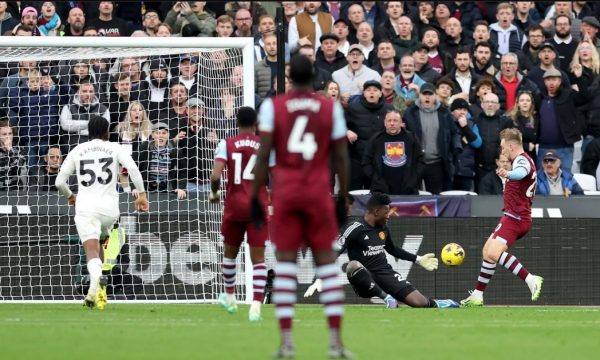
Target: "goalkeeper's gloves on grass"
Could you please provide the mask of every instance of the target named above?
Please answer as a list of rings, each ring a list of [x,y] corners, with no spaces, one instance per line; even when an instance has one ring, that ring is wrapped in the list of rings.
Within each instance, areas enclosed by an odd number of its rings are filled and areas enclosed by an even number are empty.
[[[265,213],[264,208],[259,199],[257,198],[253,198],[251,199],[250,208],[250,214],[252,221],[254,225],[257,229],[261,229],[264,226],[265,222]]]
[[[304,294],[304,298],[309,297],[313,295],[315,291],[320,292],[322,291],[322,282],[320,279],[316,279],[314,283],[308,287],[308,288]]]
[[[428,271],[432,271],[437,269],[438,267],[438,260],[433,253],[429,253],[422,256],[417,256],[416,263],[418,264],[426,270]]]

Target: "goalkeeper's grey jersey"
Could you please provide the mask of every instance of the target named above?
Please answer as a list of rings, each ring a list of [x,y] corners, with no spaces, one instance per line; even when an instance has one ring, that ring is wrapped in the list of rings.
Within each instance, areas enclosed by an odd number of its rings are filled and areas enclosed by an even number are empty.
[[[382,270],[392,270],[392,266],[388,263],[385,252],[386,252],[398,258],[412,262],[416,262],[416,255],[409,253],[395,245],[392,240],[387,226],[379,227],[372,227],[363,219],[349,224],[338,239],[338,245],[340,249],[340,253],[347,249],[349,259],[358,261],[371,272],[376,272]]]
[[[76,205],[76,213],[94,213],[118,217],[119,213],[119,201],[117,186],[120,170],[119,164],[127,169],[132,181],[140,192],[144,192],[144,185],[138,168],[126,149],[120,145],[121,144],[95,139],[78,145],[70,152],[62,165],[56,181],[56,187],[64,196],[69,197],[72,192],[68,189],[67,180],[72,173],[77,173],[78,191]]]

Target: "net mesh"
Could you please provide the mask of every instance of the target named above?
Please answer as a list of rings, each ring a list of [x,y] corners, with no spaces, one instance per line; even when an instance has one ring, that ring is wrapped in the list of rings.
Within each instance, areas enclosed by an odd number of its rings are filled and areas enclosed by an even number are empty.
[[[128,148],[143,173],[152,206],[150,215],[135,214],[130,205],[136,190],[129,182],[126,168],[120,173],[121,218],[119,224],[127,236],[127,241],[105,272],[110,274],[109,294],[117,299],[198,300],[214,301],[223,288],[220,272],[223,250],[219,232],[222,212],[221,206],[207,203],[207,191],[214,150],[219,140],[235,134],[235,113],[244,103],[244,73],[241,48],[162,48],[2,47],[0,53],[0,197],[4,198],[0,210],[0,231],[3,235],[0,241],[0,300],[78,300],[86,289],[86,263],[73,221],[74,210],[57,193],[54,182],[61,160],[77,144],[87,140],[86,127],[90,114],[104,115],[111,124],[111,140],[120,142]],[[244,252],[238,256],[237,292],[243,301],[245,292]],[[156,129],[158,123],[168,127],[168,143],[163,145]],[[185,198],[177,199],[177,189],[185,191]],[[71,179],[72,190],[76,190],[77,180]]]

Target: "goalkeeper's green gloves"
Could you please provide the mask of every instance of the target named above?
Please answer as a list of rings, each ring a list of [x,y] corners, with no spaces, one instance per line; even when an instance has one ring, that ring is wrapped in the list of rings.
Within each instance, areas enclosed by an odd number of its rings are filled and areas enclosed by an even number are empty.
[[[304,294],[304,297],[309,297],[313,295],[315,291],[320,292],[322,291],[322,282],[320,279],[316,279],[314,283],[311,285],[309,287]]]
[[[433,271],[437,269],[438,267],[438,260],[433,253],[429,253],[422,256],[417,256],[416,263],[418,264],[426,270],[429,271]]]

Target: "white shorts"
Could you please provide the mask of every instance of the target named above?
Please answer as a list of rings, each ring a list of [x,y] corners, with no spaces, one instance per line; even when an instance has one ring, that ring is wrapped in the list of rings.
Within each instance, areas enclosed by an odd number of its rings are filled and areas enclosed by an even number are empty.
[[[110,235],[114,225],[118,219],[117,217],[99,214],[84,213],[86,214],[77,214],[74,218],[78,234],[82,243],[91,239],[101,240]]]

